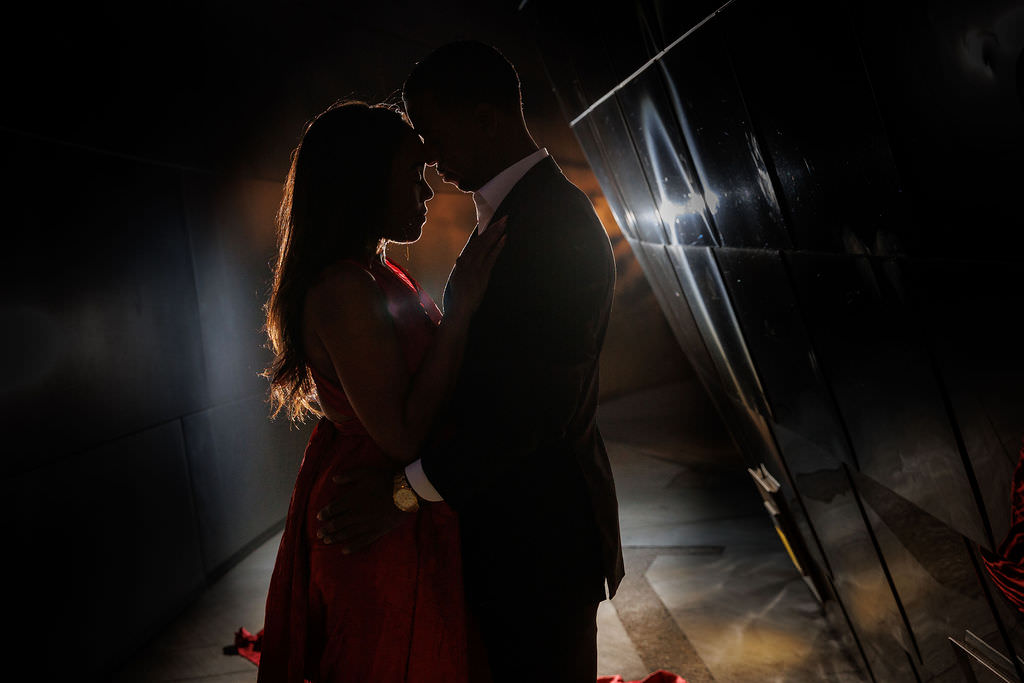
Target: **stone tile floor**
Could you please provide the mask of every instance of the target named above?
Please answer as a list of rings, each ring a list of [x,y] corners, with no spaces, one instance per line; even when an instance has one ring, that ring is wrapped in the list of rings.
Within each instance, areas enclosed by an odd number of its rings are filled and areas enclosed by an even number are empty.
[[[690,683],[717,681],[721,683],[826,681],[840,683],[866,681],[851,653],[845,652],[781,545],[743,464],[698,385],[688,383],[667,385],[604,403],[599,416],[617,482],[627,576],[615,598],[602,604],[598,615],[599,674],[620,674],[629,681],[661,668],[681,673]],[[262,626],[264,601],[280,535],[275,535],[207,589],[196,602],[115,676],[116,683],[161,681],[255,682],[256,669],[244,659],[221,653],[240,625],[254,632]]]

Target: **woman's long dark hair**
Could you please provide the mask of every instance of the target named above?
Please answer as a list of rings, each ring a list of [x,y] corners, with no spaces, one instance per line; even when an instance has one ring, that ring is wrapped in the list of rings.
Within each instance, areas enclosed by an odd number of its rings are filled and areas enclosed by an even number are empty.
[[[383,247],[381,220],[392,164],[403,135],[412,133],[400,112],[387,106],[352,101],[335,103],[308,123],[294,152],[277,216],[277,256],[270,295],[265,306],[266,329],[275,358],[262,374],[271,380],[270,401],[273,418],[283,411],[292,422],[302,422],[308,414],[320,416],[314,384],[302,346],[302,324],[305,295],[326,267],[342,258],[364,259]]]

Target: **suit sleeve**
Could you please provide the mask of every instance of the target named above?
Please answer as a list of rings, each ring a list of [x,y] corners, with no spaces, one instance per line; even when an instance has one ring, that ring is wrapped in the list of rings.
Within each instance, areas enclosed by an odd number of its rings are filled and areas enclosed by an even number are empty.
[[[520,231],[514,220],[531,221],[531,216],[510,217],[509,240],[492,276],[491,287],[474,323],[456,394],[453,437],[434,444],[422,456],[423,471],[446,501],[458,508],[514,477],[544,476],[546,460],[565,450],[565,432],[578,411],[582,395],[595,375],[614,283],[614,264],[607,238],[587,199],[585,205],[566,206],[548,216],[534,217],[529,229]]]

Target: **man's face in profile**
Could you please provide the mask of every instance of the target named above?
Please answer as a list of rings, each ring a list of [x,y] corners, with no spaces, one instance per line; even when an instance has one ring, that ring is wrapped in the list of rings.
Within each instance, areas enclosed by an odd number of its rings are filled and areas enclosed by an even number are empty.
[[[459,104],[443,107],[439,105],[434,97],[428,94],[419,94],[406,101],[406,109],[415,130],[423,139],[429,166],[436,164],[438,173],[444,181],[453,184],[465,193],[479,189],[488,178],[481,178],[481,166],[478,159],[482,149],[468,108]]]

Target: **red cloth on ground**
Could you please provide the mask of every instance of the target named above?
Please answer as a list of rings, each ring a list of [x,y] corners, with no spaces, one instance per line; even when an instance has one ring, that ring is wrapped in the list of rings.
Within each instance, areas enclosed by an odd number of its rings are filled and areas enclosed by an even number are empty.
[[[306,678],[320,682],[345,681],[456,683],[468,681],[468,652],[457,521],[454,512],[444,503],[426,503],[402,525],[364,551],[345,556],[338,545],[326,545],[317,540],[315,514],[337,494],[330,477],[353,467],[394,466],[365,431],[338,385],[314,374],[320,402],[351,418],[338,424],[322,418],[311,435],[297,479],[268,595],[265,628],[261,644],[259,678],[262,683],[302,683]],[[369,271],[384,293],[409,370],[415,372],[430,344],[441,314],[427,294],[402,270],[389,262],[372,264]]]
[[[235,642],[233,648],[225,648],[225,653],[239,655],[258,666],[260,661],[262,644],[263,630],[254,635],[242,626],[235,634]],[[233,649],[232,653],[227,651]]]
[[[659,670],[650,674],[641,680],[637,681],[625,681],[620,675],[610,676],[599,676],[596,683],[687,683],[684,679],[677,675],[667,671]]]
[[[980,547],[983,563],[993,582],[1006,598],[1020,611],[1024,614],[1024,448],[1022,446],[1014,476],[1011,500],[1011,529],[995,553]]]

